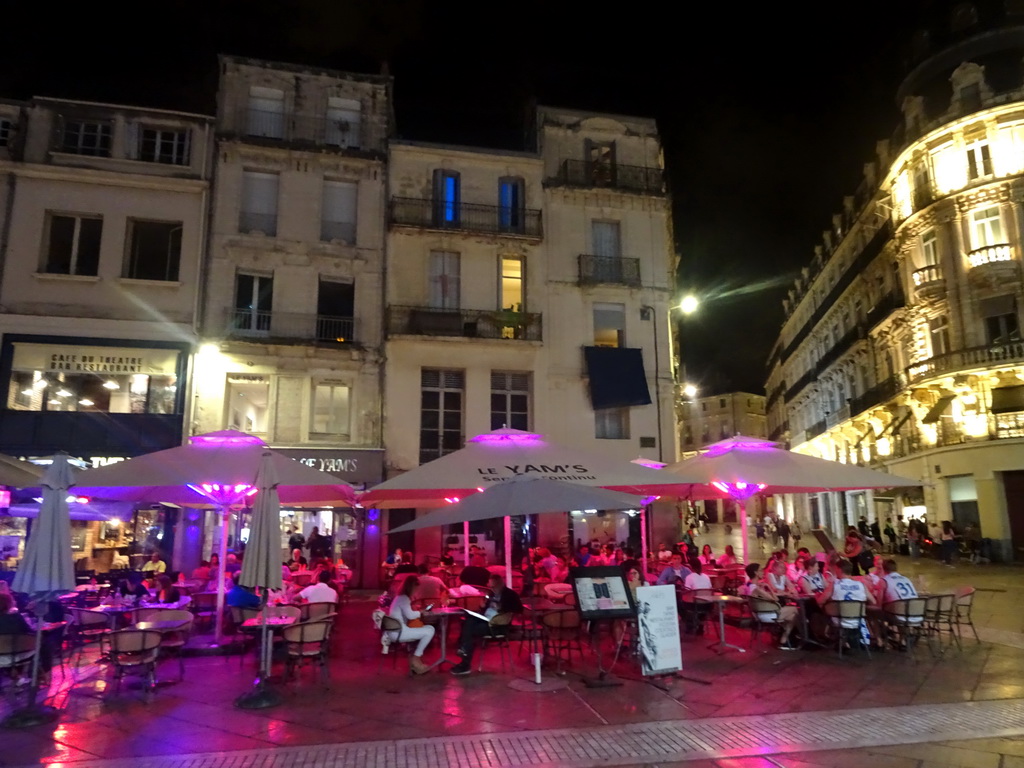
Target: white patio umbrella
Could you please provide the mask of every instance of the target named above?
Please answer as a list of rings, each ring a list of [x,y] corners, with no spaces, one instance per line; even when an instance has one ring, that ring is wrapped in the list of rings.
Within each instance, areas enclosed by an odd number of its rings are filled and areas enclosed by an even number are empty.
[[[512,580],[510,521],[511,516],[590,509],[607,510],[637,509],[642,507],[642,497],[596,487],[590,487],[570,482],[554,480],[530,473],[513,477],[470,495],[458,502],[435,510],[388,532],[392,533],[471,521],[505,518],[505,549],[506,583],[510,585]]]
[[[75,492],[99,498],[146,502],[166,502],[183,505],[216,507],[226,519],[232,507],[240,505],[258,491],[256,477],[266,454],[270,454],[269,461],[276,473],[280,500],[285,503],[352,505],[355,498],[351,486],[334,476],[315,469],[272,450],[259,437],[232,430],[225,430],[191,437],[189,444],[148,454],[80,473]],[[227,521],[222,524],[219,556],[222,568],[226,561]],[[224,578],[218,578],[217,616],[222,616],[224,604]],[[216,640],[219,644],[224,636],[219,619],[216,624]]]
[[[278,480],[272,456],[268,450],[263,456],[256,480],[257,493],[253,508],[250,533],[239,581],[243,585],[262,588],[261,605],[263,621],[261,629],[261,655],[259,679],[254,689],[238,698],[235,702],[237,706],[245,708],[263,708],[281,704],[281,696],[267,685],[270,674],[272,645],[269,641],[268,613],[267,606],[269,589],[281,589],[283,581],[280,554],[281,533],[280,528],[280,502],[277,490]]]
[[[530,474],[586,486],[595,486],[641,495],[675,494],[678,485],[659,471],[625,461],[546,441],[538,434],[507,428],[503,428],[471,438],[464,448],[415,468],[372,488],[361,496],[360,504],[365,507],[387,508],[432,507],[452,502],[521,474]],[[468,521],[464,525],[465,560],[468,565]]]
[[[0,453],[0,486],[6,486],[18,488],[36,487],[40,485],[40,479],[43,473],[43,469],[36,465]]]
[[[74,482],[73,470],[68,463],[66,454],[56,454],[41,479],[43,498],[39,513],[25,547],[25,554],[19,565],[11,586],[13,591],[30,594],[36,601],[35,655],[33,660],[30,702],[25,709],[12,713],[5,721],[6,726],[25,727],[52,720],[56,713],[52,708],[37,706],[36,702],[42,637],[42,628],[47,599],[54,594],[67,592],[75,588],[74,568],[71,545],[71,530],[67,499],[68,489]]]
[[[744,562],[748,555],[746,500],[756,494],[802,493],[830,491],[841,491],[920,486],[921,481],[865,468],[804,455],[783,449],[779,443],[751,437],[737,436],[711,445],[705,453],[667,466],[660,470],[687,484],[686,491],[680,495],[692,498],[718,498],[725,494],[737,500],[740,506]]]

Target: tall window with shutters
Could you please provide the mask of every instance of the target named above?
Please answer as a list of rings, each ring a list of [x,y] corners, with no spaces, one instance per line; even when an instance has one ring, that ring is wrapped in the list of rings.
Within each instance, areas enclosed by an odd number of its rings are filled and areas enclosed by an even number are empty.
[[[971,217],[973,241],[974,248],[978,249],[1005,243],[999,206],[991,206],[986,208],[972,212]]]
[[[321,222],[321,240],[328,242],[335,241],[348,244],[356,244],[356,225],[358,184],[350,182],[325,180],[323,184]]]
[[[459,228],[461,219],[461,180],[459,172],[443,169],[436,169],[433,174],[433,204],[434,226],[441,228]]]
[[[967,149],[968,171],[968,179],[973,180],[992,175],[993,169],[990,148],[987,141],[980,141],[969,144]]]
[[[268,87],[250,86],[247,114],[247,132],[249,136],[279,139],[285,138],[285,95],[283,90]]]
[[[460,254],[456,252],[440,251],[431,251],[429,258],[429,307],[436,309],[461,309],[460,286]]]
[[[931,344],[931,352],[933,357],[946,354],[950,349],[949,323],[946,315],[940,315],[929,320],[929,332]]]
[[[525,312],[524,267],[524,258],[516,256],[502,256],[500,260],[500,309],[515,312]]]
[[[239,224],[239,231],[245,233],[260,233],[270,236],[276,236],[277,225],[279,174],[250,171],[243,172],[242,194]]]
[[[346,384],[335,382],[319,382],[314,385],[310,437],[314,439],[320,438],[347,439],[350,431],[350,388]]]
[[[419,460],[422,464],[461,449],[464,442],[464,370],[451,370],[421,369],[421,411]]]
[[[520,177],[502,177],[499,181],[499,224],[502,232],[523,232],[525,216],[525,181]]]
[[[361,116],[361,105],[359,100],[339,97],[329,97],[326,114],[325,144],[341,147],[360,147],[362,123]]]
[[[491,371],[491,417],[490,421],[492,430],[504,427],[526,431],[530,429],[530,394],[531,374],[527,372],[521,373]]]
[[[591,224],[592,243],[593,255],[608,259],[617,259],[621,257],[621,238],[620,223],[616,221],[593,220]]]

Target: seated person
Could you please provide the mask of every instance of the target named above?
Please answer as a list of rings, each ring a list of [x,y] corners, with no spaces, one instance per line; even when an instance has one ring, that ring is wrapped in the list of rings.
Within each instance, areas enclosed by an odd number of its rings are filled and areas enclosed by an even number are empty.
[[[782,629],[782,634],[779,638],[779,648],[785,651],[793,651],[797,648],[788,641],[800,612],[795,605],[780,605],[777,597],[767,588],[766,581],[755,581],[757,574],[757,563],[751,563],[747,568],[747,576],[750,580],[743,586],[742,591],[748,597],[752,597],[761,600],[769,600],[779,606],[778,609],[758,611],[754,613],[758,620],[765,623],[777,623]]]
[[[226,558],[225,573],[233,575],[241,570],[241,564],[238,560],[237,554],[229,553]]]
[[[158,603],[175,604],[179,602],[181,597],[179,590],[173,584],[169,576],[164,573],[157,578],[157,590],[154,601]]]
[[[713,552],[712,548],[709,544],[705,544],[702,548],[701,553],[698,559],[701,564],[706,567],[712,567],[716,566],[717,562]]]
[[[893,559],[888,559],[882,562],[883,580],[885,586],[883,598],[883,603],[919,597],[916,588],[911,580],[898,572],[897,562]]]
[[[523,606],[518,594],[505,585],[503,577],[497,574],[492,574],[487,584],[493,593],[488,599],[480,613],[487,618],[488,622],[468,614],[463,624],[457,653],[463,660],[450,670],[453,675],[466,675],[470,673],[473,652],[479,639],[493,631],[496,633],[508,631],[508,627],[500,628],[492,628],[488,621],[499,614],[515,614],[523,612]]]
[[[732,545],[726,545],[723,553],[716,558],[716,565],[720,568],[739,564],[736,556]]]
[[[683,581],[692,573],[691,569],[683,565],[683,555],[679,553],[673,553],[669,561],[669,565],[659,574],[656,584],[658,585],[673,584],[678,581]]]
[[[439,578],[430,574],[428,565],[425,562],[418,567],[419,584],[413,595],[413,600],[428,600],[437,602],[447,595],[448,590],[443,581]]]
[[[415,649],[410,656],[410,672],[418,675],[429,671],[429,667],[422,660],[423,653],[434,636],[435,630],[433,626],[424,624],[421,618],[421,612],[412,609],[411,602],[412,594],[418,586],[419,580],[415,573],[405,578],[400,592],[393,598],[387,614],[401,624],[401,629],[390,633],[392,642],[407,642],[418,641]]]
[[[804,560],[804,572],[797,584],[800,593],[806,595],[819,595],[824,591],[826,584],[825,579],[821,573],[820,566],[820,562],[816,559],[810,558]]]
[[[419,572],[413,561],[413,553],[408,551],[403,554],[402,562],[395,568],[395,574],[408,573],[414,574]]]
[[[471,565],[465,567],[459,575],[459,579],[462,584],[478,587],[484,587],[488,584],[491,573],[485,568],[485,558],[481,555],[476,555],[471,558]]]
[[[552,583],[567,583],[569,578],[570,570],[568,565],[562,557],[556,557],[554,565],[552,565],[549,572]]]
[[[588,567],[593,556],[589,545],[583,543],[579,548],[576,558],[576,562],[579,567]]]
[[[203,560],[198,567],[194,569],[191,575],[191,578],[198,581],[205,582],[209,581],[212,575],[212,570],[209,561]]]
[[[798,594],[796,587],[790,580],[787,574],[788,569],[785,560],[778,558],[771,561],[764,574],[763,585],[768,592],[772,594],[777,601],[781,602],[788,597],[794,597]]]
[[[305,570],[308,566],[308,560],[302,554],[301,549],[295,548],[292,552],[291,558],[287,565],[290,571],[292,572]]]
[[[22,614],[16,611],[12,594],[8,592],[0,592],[0,634],[17,634],[34,635],[34,631]],[[55,650],[59,651],[62,638],[62,633],[46,633],[43,637],[39,661],[41,671],[48,673],[51,668]]]
[[[235,584],[227,593],[225,599],[226,604],[230,607],[244,608],[249,609],[256,609],[260,608],[260,598],[255,592],[253,587],[246,586],[239,584]]]
[[[142,566],[141,571],[149,578],[155,580],[155,577],[166,572],[167,567],[166,564],[161,558],[159,552],[154,551],[151,555],[150,559]]]
[[[330,584],[331,580],[330,573],[326,570],[322,570],[319,574],[317,582],[304,588],[298,593],[298,597],[307,602],[325,602],[337,604],[338,599],[338,593]]]
[[[699,589],[712,590],[713,588],[711,580],[709,576],[703,574],[703,564],[701,560],[697,560],[692,565],[693,571],[684,578],[684,587],[688,590],[695,590]]]
[[[671,558],[673,551],[672,547],[666,543],[663,543],[657,553],[657,559],[661,562],[668,562]]]

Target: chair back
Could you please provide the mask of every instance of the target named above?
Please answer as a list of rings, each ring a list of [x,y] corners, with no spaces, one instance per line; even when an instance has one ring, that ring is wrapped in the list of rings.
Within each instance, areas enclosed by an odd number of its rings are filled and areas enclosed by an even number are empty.
[[[0,667],[6,666],[4,657],[15,657],[33,653],[35,648],[34,639],[34,635],[25,633],[18,633],[16,634],[0,634]]]
[[[325,641],[329,636],[331,624],[326,621],[313,621],[299,623],[286,628],[281,632],[286,643],[293,644],[320,643]]]
[[[551,629],[575,629],[579,627],[581,623],[581,618],[578,610],[560,610],[546,613],[542,615],[541,620],[544,625]]]
[[[194,619],[194,615],[189,611],[181,609],[164,610],[159,616],[157,620],[164,621],[180,621],[185,622],[181,627],[175,630],[175,632],[187,633],[191,630]]]
[[[337,611],[337,604],[330,602],[314,602],[304,604],[299,607],[301,621],[308,621],[317,620],[327,615]]]
[[[268,616],[285,617],[289,617],[294,618],[297,622],[305,620],[301,606],[283,605],[267,607]]]
[[[234,606],[229,607],[232,620],[236,626],[240,626],[245,621],[252,618],[256,618],[260,616],[260,610],[253,608],[245,608]]]
[[[158,608],[139,608],[131,611],[131,623],[136,624],[143,621],[154,621],[163,620],[168,617],[165,615],[173,611],[172,609]]]
[[[191,606],[194,612],[211,612],[216,610],[217,596],[216,592],[198,592],[191,595],[192,602]]]
[[[974,598],[976,591],[975,587],[966,586],[956,587],[954,593],[956,600],[957,615],[962,618],[970,618]]]
[[[957,608],[957,599],[955,594],[944,594],[934,595],[927,598],[926,613],[930,618],[945,618],[951,615]]]
[[[300,571],[292,574],[291,579],[292,583],[298,586],[308,586],[311,582],[313,575],[311,571]]]
[[[514,619],[514,615],[511,613],[499,613],[491,618],[488,623],[492,627],[504,627],[510,625]]]
[[[764,598],[750,597],[749,602],[750,611],[754,614],[773,614],[776,616],[781,612],[781,606],[778,602]]]
[[[575,607],[578,605],[576,596],[575,592],[569,592],[564,595],[562,600],[563,604],[568,606]]]
[[[823,606],[825,613],[831,617],[843,620],[853,620],[865,618],[866,612],[866,602],[855,600],[833,600],[828,602]]]
[[[921,623],[924,618],[926,610],[927,599],[919,597],[892,601],[883,606],[885,613],[899,622],[906,623]]]
[[[384,616],[381,620],[381,631],[389,631],[400,632],[402,628],[402,624],[395,618],[388,616]]]
[[[153,630],[141,630],[128,628],[110,633],[109,637],[112,651],[116,654],[142,654],[154,650],[159,647],[162,637],[161,633]]]
[[[82,629],[97,628],[104,628],[108,627],[110,622],[107,614],[101,611],[96,611],[85,608],[69,608],[68,610],[76,626]]]

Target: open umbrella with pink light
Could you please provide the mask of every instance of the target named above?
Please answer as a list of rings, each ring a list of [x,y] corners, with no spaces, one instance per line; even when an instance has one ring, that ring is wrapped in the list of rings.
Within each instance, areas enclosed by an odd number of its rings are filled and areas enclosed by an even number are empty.
[[[257,476],[262,466],[272,471],[277,481],[276,488],[281,502],[293,504],[328,504],[350,507],[355,501],[351,486],[339,479],[271,450],[260,437],[233,430],[224,430],[191,437],[188,444],[148,454],[83,472],[78,475],[75,492],[98,498],[142,502],[164,502],[187,506],[216,507],[226,519],[232,508],[246,504],[258,491]],[[219,554],[221,564],[226,562],[227,522],[222,527]],[[224,603],[224,578],[218,580],[217,606],[218,616],[222,614]],[[216,626],[216,642],[222,641],[222,626],[219,620]]]
[[[740,502],[743,556],[746,562],[748,553],[746,501],[755,494],[801,493],[860,490],[920,486],[922,481],[894,475],[858,466],[808,456],[783,449],[779,443],[751,437],[737,436],[713,444],[701,455],[665,466],[661,471],[686,484],[686,492],[677,494],[691,498],[720,498],[724,494]]]

